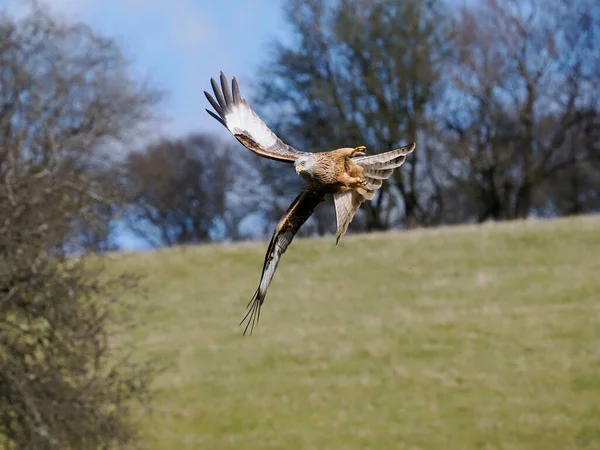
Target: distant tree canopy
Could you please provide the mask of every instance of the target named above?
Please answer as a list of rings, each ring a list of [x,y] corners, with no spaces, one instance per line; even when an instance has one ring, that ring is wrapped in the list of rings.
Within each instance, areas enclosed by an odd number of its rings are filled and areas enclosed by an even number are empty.
[[[408,225],[433,221],[435,214],[436,183],[428,169],[429,144],[424,141],[425,131],[435,134],[430,112],[441,88],[443,58],[447,50],[448,28],[444,23],[445,10],[442,1],[378,1],[370,2],[343,0],[338,2],[294,0],[288,3],[286,11],[295,36],[291,46],[277,46],[275,58],[267,64],[268,70],[261,79],[258,99],[264,108],[284,108],[285,113],[274,117],[276,128],[282,130],[301,148],[320,151],[346,146],[366,145],[370,152],[379,152],[395,148],[412,141],[419,141],[419,151],[411,156],[403,169],[396,172],[393,182],[384,184],[376,200],[366,203],[368,229],[382,229],[401,223]]]
[[[125,164],[124,185],[128,201],[127,215],[130,228],[140,237],[153,246],[167,246],[202,242],[227,238],[236,240],[243,236],[240,226],[242,219],[255,212],[258,195],[255,191],[259,185],[246,159],[251,156],[235,141],[225,145],[210,135],[195,134],[179,140],[163,140],[151,145],[143,151],[130,153]]]
[[[259,76],[252,104],[274,131],[296,148],[319,152],[342,146],[366,145],[370,153],[382,152],[416,140],[418,148],[370,202],[366,202],[350,227],[351,231],[408,227],[593,212],[600,210],[600,38],[600,5],[595,0],[485,0],[458,5],[445,0],[292,0],[284,5],[292,35],[287,44],[277,43]],[[31,39],[4,51],[3,58],[23,52],[21,75],[9,75],[10,60],[3,64],[4,118],[14,117],[15,98],[28,106],[10,126],[23,142],[46,135],[49,142],[70,158],[73,170],[93,182],[96,201],[70,222],[70,246],[102,251],[114,248],[114,228],[124,226],[154,247],[218,240],[235,240],[268,233],[301,187],[302,180],[285,166],[256,157],[231,138],[223,142],[204,132],[148,143],[142,151],[128,150],[118,165],[99,150],[122,140],[147,118],[154,94],[127,74],[127,65],[112,41],[101,38],[82,25],[65,26],[59,41],[42,27],[27,25]],[[324,203],[302,229],[303,234],[333,232],[335,219],[331,203]],[[81,34],[78,45],[65,44],[75,32]]]
[[[316,151],[363,144],[372,152],[381,152],[411,141],[417,141],[417,149],[391,183],[387,183],[373,202],[365,204],[367,229],[518,218],[534,214],[564,214],[597,211],[600,205],[598,161],[600,102],[600,5],[592,0],[488,0],[472,2],[460,8],[441,0],[339,0],[293,0],[287,4],[286,16],[294,34],[290,45],[277,44],[273,57],[264,65],[256,98],[263,111],[271,111],[270,122],[299,148]]]
[[[499,1],[489,0],[471,8],[462,9],[454,22],[455,36],[451,89],[456,98],[451,98],[445,111],[447,128],[456,139],[450,149],[457,170],[451,172],[455,182],[473,197],[476,207],[473,213],[477,220],[523,218],[534,212],[550,211],[555,214],[579,213],[598,209],[599,192],[597,169],[592,166],[599,140],[600,100],[600,7],[597,2],[556,0]],[[576,184],[569,183],[568,178],[579,180]],[[556,190],[557,185],[562,187],[563,193]]]
[[[109,332],[120,324],[115,317],[120,292],[129,288],[132,278],[115,278],[103,271],[100,259],[74,257],[100,248],[106,240],[113,209],[123,202],[118,189],[114,189],[106,162],[108,146],[122,141],[152,115],[156,95],[130,77],[127,64],[114,42],[93,32],[84,24],[59,22],[44,10],[35,8],[20,20],[0,13],[0,447],[8,449],[93,449],[126,444],[133,440],[135,432],[129,413],[131,399],[141,398],[145,391],[145,370],[119,357],[114,351]]]
[[[486,0],[460,5],[443,0],[292,0],[285,4],[285,14],[293,34],[286,45],[278,42],[260,73],[252,103],[269,126],[288,143],[302,150],[322,151],[344,146],[366,145],[370,153],[382,152],[416,140],[418,148],[370,202],[366,202],[349,229],[370,230],[492,220],[591,212],[600,210],[599,134],[600,108],[600,5],[592,0]],[[248,235],[240,232],[240,223],[252,215],[266,236],[299,190],[302,180],[280,164],[253,156],[232,139],[228,148],[206,134],[159,142],[129,157],[125,166],[129,227],[153,245],[169,245],[218,239],[239,239]],[[302,230],[304,234],[333,232],[335,219],[331,203],[322,204]]]

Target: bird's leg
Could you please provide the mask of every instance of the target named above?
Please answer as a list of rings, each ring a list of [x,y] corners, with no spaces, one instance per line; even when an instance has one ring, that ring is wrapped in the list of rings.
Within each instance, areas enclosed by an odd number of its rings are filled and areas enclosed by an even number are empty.
[[[359,147],[351,148],[345,148],[336,150],[336,152],[345,157],[364,156],[366,151],[366,147],[364,146],[357,146]]]
[[[359,165],[348,158],[346,158],[345,163],[345,169],[341,176],[340,181],[346,186],[350,188],[366,188],[366,181],[363,175],[363,168]]]
[[[341,176],[339,181],[340,181],[346,186],[350,188],[367,188],[366,181],[362,175],[356,176],[352,176],[345,172]]]

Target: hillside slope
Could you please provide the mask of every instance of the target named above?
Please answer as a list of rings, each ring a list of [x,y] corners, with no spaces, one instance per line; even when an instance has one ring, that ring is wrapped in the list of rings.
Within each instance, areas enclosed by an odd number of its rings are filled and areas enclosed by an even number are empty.
[[[154,358],[164,367],[154,384],[154,412],[144,417],[146,446],[150,449],[363,449],[493,449],[600,449],[600,218],[584,217],[540,222],[533,221],[345,237],[336,250],[333,238],[296,240],[281,261],[254,335],[243,337],[237,325],[259,280],[266,243],[200,246],[110,257],[115,270],[133,269],[146,276],[147,299],[134,299],[141,328],[131,334],[146,356]]]

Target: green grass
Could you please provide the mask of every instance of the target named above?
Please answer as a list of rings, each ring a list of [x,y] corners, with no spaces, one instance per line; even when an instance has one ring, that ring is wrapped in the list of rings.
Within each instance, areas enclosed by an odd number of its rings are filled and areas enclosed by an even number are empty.
[[[140,358],[154,358],[164,369],[154,381],[154,409],[143,417],[145,449],[600,449],[600,218],[584,217],[542,222],[533,221],[345,237],[336,249],[333,238],[296,240],[282,259],[253,337],[243,337],[237,325],[259,280],[266,243],[202,246],[114,256],[114,268],[146,274],[146,299],[135,299],[140,327],[130,335],[142,351]]]

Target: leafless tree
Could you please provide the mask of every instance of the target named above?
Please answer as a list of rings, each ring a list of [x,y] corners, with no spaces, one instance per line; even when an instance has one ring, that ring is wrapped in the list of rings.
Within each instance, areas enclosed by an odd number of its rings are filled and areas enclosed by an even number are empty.
[[[536,207],[540,214],[546,213],[554,215],[567,215],[600,212],[600,111],[590,111],[582,115],[577,125],[572,127],[560,150],[570,159],[571,165],[557,172],[547,179],[537,192]]]
[[[385,184],[374,201],[365,203],[367,229],[379,229],[401,224],[407,226],[438,221],[441,186],[432,169],[438,156],[432,153],[435,127],[431,125],[433,108],[442,86],[441,63],[447,52],[447,22],[443,2],[434,0],[420,1],[379,0],[375,1],[345,0],[338,2],[327,2],[323,0],[294,0],[287,5],[287,18],[294,31],[294,45],[276,47],[275,58],[266,66],[257,99],[277,111],[278,124],[285,136],[303,149],[321,151],[343,146],[366,145],[374,153],[391,149],[411,141],[419,141],[418,151],[411,155],[407,164],[395,174],[395,180]]]
[[[250,165],[246,163],[247,153],[243,148],[234,148],[230,145],[225,145],[210,135],[195,134],[179,140],[164,140],[152,145],[144,151],[130,154],[125,167],[125,187],[129,200],[128,218],[130,228],[152,245],[157,246],[193,243],[222,239],[239,239],[243,237],[239,227],[242,220],[256,209],[256,195],[252,195],[260,186],[260,181]]]
[[[591,154],[591,134],[586,132],[585,143],[581,140],[587,123],[596,120],[600,105],[600,46],[597,36],[600,29],[600,8],[596,2],[585,0],[526,0],[486,0],[462,9],[455,26],[455,58],[450,73],[454,73],[454,87],[448,94],[450,104],[447,124],[456,139],[448,144],[455,152],[454,181],[478,201],[477,220],[527,217],[537,205],[547,205],[549,200],[541,188],[551,180],[565,182],[563,171],[574,172],[586,164]]]
[[[111,189],[103,188],[99,168],[105,169],[106,149],[112,144],[123,141],[131,131],[151,116],[155,95],[128,75],[128,66],[114,42],[96,34],[85,25],[57,21],[43,9],[36,8],[19,20],[0,13],[0,448],[61,449],[103,448],[128,444],[136,435],[129,412],[132,400],[144,398],[147,371],[125,359],[119,360],[112,346],[108,329],[118,328],[119,322],[115,316],[120,292],[130,287],[131,278],[112,277],[103,271],[101,259],[85,257],[86,247],[81,232],[82,228],[99,233],[107,226],[106,209],[120,202]]]

